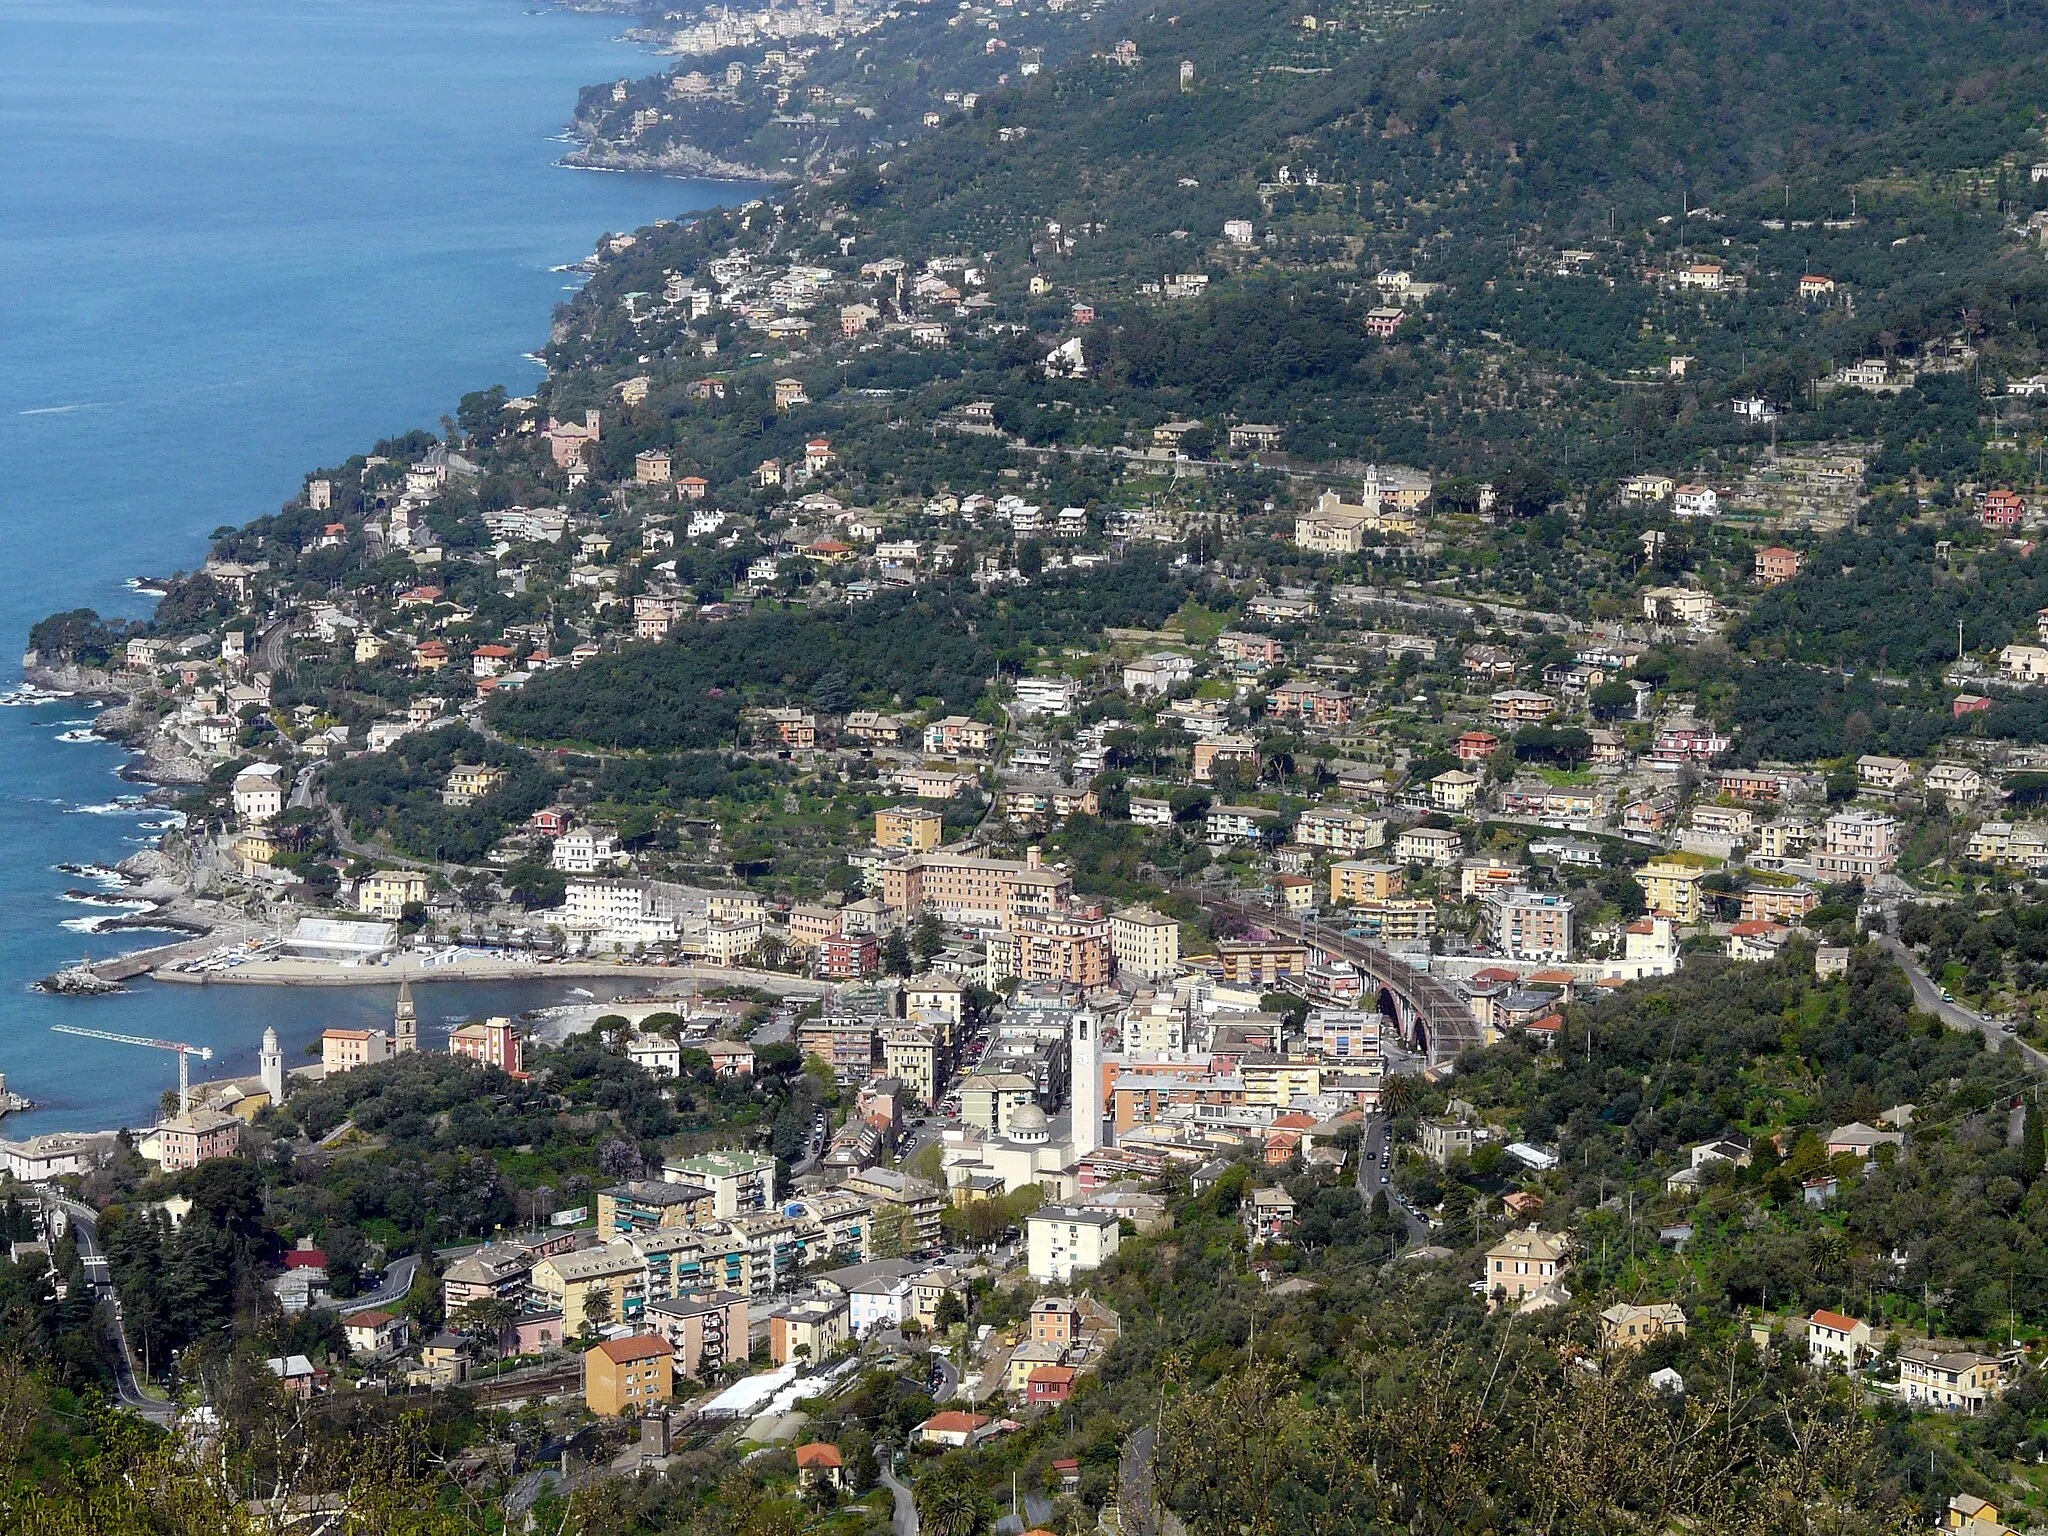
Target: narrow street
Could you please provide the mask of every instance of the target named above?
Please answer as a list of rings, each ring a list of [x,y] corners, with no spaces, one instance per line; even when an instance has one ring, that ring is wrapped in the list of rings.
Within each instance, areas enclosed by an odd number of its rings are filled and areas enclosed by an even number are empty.
[[[1373,1114],[1366,1117],[1359,1150],[1358,1188],[1362,1199],[1369,1205],[1375,1195],[1384,1189],[1391,1207],[1401,1213],[1407,1225],[1407,1242],[1409,1246],[1418,1246],[1429,1242],[1430,1230],[1427,1221],[1407,1205],[1392,1187],[1390,1167],[1381,1167],[1381,1158],[1391,1156],[1391,1121],[1383,1115]]]
[[[880,1480],[894,1495],[893,1536],[917,1536],[918,1524],[913,1491],[898,1479],[885,1455],[880,1463]]]

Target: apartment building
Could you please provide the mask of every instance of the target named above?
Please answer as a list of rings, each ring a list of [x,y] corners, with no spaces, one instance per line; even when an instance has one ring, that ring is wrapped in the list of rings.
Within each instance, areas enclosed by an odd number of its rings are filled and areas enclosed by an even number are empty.
[[[523,1057],[524,1039],[516,1025],[504,1016],[464,1024],[450,1033],[449,1054],[495,1067],[513,1076],[522,1076],[524,1072]]]
[[[915,855],[883,868],[880,891],[885,905],[910,915],[930,908],[949,924],[1010,929],[1020,917],[1046,915],[1066,905],[1072,895],[1072,878],[1066,871],[1044,866],[1035,847],[1022,862],[943,852]]]
[[[1454,868],[1460,862],[1464,849],[1462,834],[1454,829],[1417,826],[1403,830],[1395,842],[1395,861],[1403,865],[1410,864],[1442,868]]]
[[[1382,847],[1385,843],[1388,824],[1387,817],[1372,815],[1346,807],[1318,807],[1301,814],[1296,821],[1295,840],[1308,847],[1325,849],[1350,857]]]
[[[742,1295],[716,1290],[691,1292],[649,1304],[642,1315],[642,1325],[669,1342],[677,1375],[707,1381],[729,1364],[746,1361],[748,1353],[748,1299]]]
[[[1820,846],[1812,855],[1812,863],[1819,873],[1840,880],[1856,878],[1867,880],[1896,866],[1900,850],[1900,833],[1897,819],[1882,812],[1848,809],[1832,815],[1822,824]]]
[[[1707,865],[1670,858],[1654,858],[1636,872],[1635,879],[1643,891],[1645,902],[1651,912],[1688,924],[1699,921],[1704,911],[1702,892]]]
[[[1112,922],[1099,907],[1082,907],[1067,911],[1018,917],[1005,933],[990,936],[988,966],[990,976],[1015,977],[1025,982],[1046,981],[1064,982],[1090,989],[1108,985],[1112,971]]]
[[[986,756],[993,747],[995,734],[994,727],[984,722],[956,715],[943,718],[926,726],[923,735],[923,745],[926,755],[936,757]]]
[[[876,847],[918,853],[928,852],[939,847],[942,840],[943,814],[931,807],[913,805],[887,808],[876,812],[873,840]]]
[[[1227,734],[1220,734],[1195,743],[1192,750],[1192,776],[1197,783],[1213,783],[1218,767],[1227,764],[1241,764],[1256,770],[1259,759],[1256,744],[1251,737]]]
[[[1149,909],[1128,909],[1112,913],[1109,920],[1111,953],[1118,974],[1153,981],[1165,979],[1178,972],[1180,957],[1180,923]]]
[[[1562,962],[1570,960],[1573,948],[1573,908],[1563,895],[1520,888],[1492,896],[1488,900],[1488,919],[1494,946],[1507,958],[1525,961]]]
[[[627,1323],[637,1319],[646,1298],[646,1269],[642,1256],[629,1242],[615,1241],[596,1247],[553,1255],[536,1262],[528,1276],[527,1299],[529,1310],[559,1312],[563,1318],[565,1331],[574,1333],[589,1322]]]
[[[773,1157],[736,1150],[720,1150],[664,1161],[662,1175],[664,1181],[697,1185],[713,1191],[713,1215],[721,1220],[774,1208],[776,1192],[776,1165]]]
[[[1329,867],[1330,897],[1333,904],[1355,904],[1370,901],[1383,901],[1400,894],[1405,888],[1405,877],[1397,866],[1385,863],[1361,861],[1341,861]]]
[[[605,1341],[588,1350],[584,1357],[584,1385],[587,1410],[607,1418],[622,1415],[637,1417],[673,1398],[673,1348],[667,1339],[652,1334]]]
[[[1119,1250],[1121,1233],[1118,1218],[1111,1213],[1055,1206],[1031,1214],[1027,1219],[1028,1274],[1041,1284],[1068,1284],[1077,1274],[1098,1268]]]
[[[639,1232],[664,1228],[693,1228],[714,1218],[715,1198],[710,1190],[696,1185],[656,1180],[632,1180],[600,1191],[598,1198],[598,1236],[607,1242]]]

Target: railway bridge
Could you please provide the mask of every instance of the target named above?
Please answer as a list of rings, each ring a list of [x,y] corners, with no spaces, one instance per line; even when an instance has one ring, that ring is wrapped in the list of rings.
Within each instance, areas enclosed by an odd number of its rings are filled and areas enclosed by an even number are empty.
[[[1372,940],[1311,920],[1293,919],[1269,909],[1250,906],[1224,895],[1189,889],[1185,893],[1211,911],[1306,945],[1313,961],[1344,960],[1363,977],[1373,1006],[1394,1024],[1402,1039],[1425,1056],[1431,1066],[1446,1064],[1464,1050],[1483,1044],[1483,1035],[1463,996],[1442,978],[1416,968]]]

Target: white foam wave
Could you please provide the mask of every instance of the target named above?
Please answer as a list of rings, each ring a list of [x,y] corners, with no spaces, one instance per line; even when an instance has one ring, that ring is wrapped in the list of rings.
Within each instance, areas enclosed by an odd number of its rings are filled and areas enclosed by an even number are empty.
[[[60,900],[85,905],[131,912],[148,910],[154,903],[148,901],[82,892],[64,892],[59,895]]]
[[[57,741],[74,744],[96,742],[101,740],[90,727],[81,727],[60,732],[55,738]]]
[[[95,805],[81,805],[70,807],[74,813],[101,815],[117,815],[132,814],[144,803],[142,796],[130,796]]]

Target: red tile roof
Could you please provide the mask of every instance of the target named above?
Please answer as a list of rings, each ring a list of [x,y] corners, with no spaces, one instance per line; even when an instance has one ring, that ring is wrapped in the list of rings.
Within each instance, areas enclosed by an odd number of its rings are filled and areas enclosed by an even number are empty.
[[[620,1339],[604,1341],[595,1347],[616,1364],[626,1364],[672,1353],[673,1347],[667,1340],[655,1335],[640,1335]]]
[[[971,1433],[984,1427],[990,1422],[986,1416],[960,1411],[946,1411],[934,1415],[918,1426],[920,1431],[936,1433]]]

